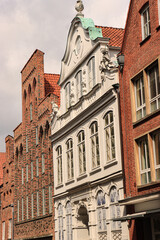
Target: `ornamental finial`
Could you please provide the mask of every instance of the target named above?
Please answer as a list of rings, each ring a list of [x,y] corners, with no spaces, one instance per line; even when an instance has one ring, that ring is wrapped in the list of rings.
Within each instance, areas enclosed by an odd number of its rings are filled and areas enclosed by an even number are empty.
[[[82,12],[84,8],[83,2],[81,0],[77,0],[77,2],[75,8],[78,13],[77,16],[84,16],[82,13]]]

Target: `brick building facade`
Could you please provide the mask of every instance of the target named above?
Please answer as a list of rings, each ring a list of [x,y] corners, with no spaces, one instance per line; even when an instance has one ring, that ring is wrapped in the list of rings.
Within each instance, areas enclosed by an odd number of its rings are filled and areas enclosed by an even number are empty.
[[[125,200],[119,202],[127,207],[127,214],[123,220],[129,219],[130,239],[151,239],[155,240],[160,239],[160,214],[160,153],[159,149],[160,143],[160,77],[159,79],[160,63],[160,1],[156,0],[131,0],[129,8],[125,31],[121,52],[124,56],[124,67],[120,74],[120,92],[121,112],[124,166]]]
[[[4,240],[11,239],[13,235],[13,210],[14,190],[14,144],[14,140],[12,136],[7,136],[5,140],[6,144],[6,150],[5,157],[2,161],[1,164],[3,161],[3,165],[1,165],[3,173],[2,175],[3,177],[1,191],[1,227],[0,225],[1,233],[1,239]]]
[[[52,100],[59,106],[59,95],[60,89],[57,83],[59,76],[58,74],[45,74],[44,71],[44,58],[43,60],[44,53],[38,50],[36,50],[26,64],[21,72],[22,76],[22,122],[14,131],[14,143],[15,165],[15,188],[14,209],[15,213],[14,224],[14,239],[52,239],[54,234],[53,208],[52,204],[53,186],[54,179],[53,176],[53,159],[51,147],[51,142],[49,138],[50,132],[50,116],[52,109]]]

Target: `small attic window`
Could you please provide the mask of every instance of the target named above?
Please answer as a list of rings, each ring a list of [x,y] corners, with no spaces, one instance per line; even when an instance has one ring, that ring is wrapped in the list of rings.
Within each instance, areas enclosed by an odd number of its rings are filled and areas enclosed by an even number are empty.
[[[24,97],[25,101],[27,97],[27,93],[25,89],[24,91]]]
[[[31,93],[31,85],[29,83],[28,92],[30,95]]]
[[[35,91],[36,85],[36,79],[34,77],[33,82],[33,88]]]

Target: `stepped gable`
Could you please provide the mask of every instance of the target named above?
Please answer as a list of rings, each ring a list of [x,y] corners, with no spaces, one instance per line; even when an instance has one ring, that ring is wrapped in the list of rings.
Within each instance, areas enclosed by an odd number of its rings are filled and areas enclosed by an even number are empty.
[[[123,38],[124,34],[124,29],[120,28],[106,27],[101,26],[97,26],[95,27],[100,28],[102,29],[102,33],[103,37],[110,38],[109,42],[109,46],[117,47],[121,47],[122,45]]]
[[[45,73],[44,75],[45,87],[45,95],[49,95],[47,94],[52,93],[54,94],[60,98],[60,87],[57,83],[60,77],[60,75],[58,74],[49,74]]]
[[[3,164],[5,163],[6,159],[6,153],[0,153],[0,185],[3,184]]]

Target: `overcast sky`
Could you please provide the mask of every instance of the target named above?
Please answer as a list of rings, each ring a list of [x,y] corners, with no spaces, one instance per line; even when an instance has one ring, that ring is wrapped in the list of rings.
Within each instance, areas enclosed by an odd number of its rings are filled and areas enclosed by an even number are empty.
[[[13,131],[22,120],[21,101],[21,76],[20,72],[34,51],[38,49],[45,53],[44,66],[45,64],[45,73],[60,73],[61,60],[64,54],[68,32],[72,19],[76,16],[75,6],[76,0],[0,0],[0,83],[0,152],[5,152],[5,138],[8,134],[13,136]],[[83,0],[84,8],[83,12],[86,18],[92,18],[96,25],[118,27],[124,28],[129,4],[129,0]]]

